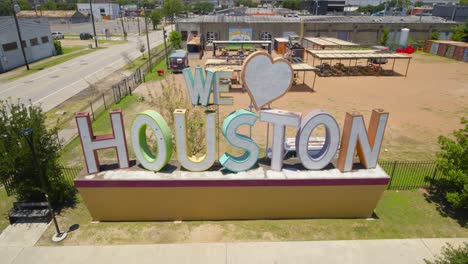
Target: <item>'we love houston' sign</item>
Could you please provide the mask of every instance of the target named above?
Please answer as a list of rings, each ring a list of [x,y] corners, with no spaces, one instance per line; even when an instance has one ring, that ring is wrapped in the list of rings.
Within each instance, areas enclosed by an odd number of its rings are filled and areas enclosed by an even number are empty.
[[[277,109],[263,109],[266,105],[283,96],[291,87],[294,73],[290,63],[282,58],[273,58],[265,52],[256,52],[248,57],[244,62],[241,74],[242,81],[252,101],[257,113],[241,109],[230,113],[223,121],[222,132],[225,139],[229,144],[244,151],[239,157],[225,152],[219,159],[220,164],[229,171],[237,172],[250,170],[257,163],[260,151],[259,147],[253,139],[236,131],[242,126],[254,126],[257,121],[270,123],[273,127],[273,135],[271,165],[272,170],[281,171],[283,163],[285,127],[293,127],[297,129],[295,144],[298,158],[307,170],[320,170],[327,166],[335,157],[339,149],[336,165],[341,172],[352,171],[354,154],[356,151],[363,166],[368,169],[376,167],[388,117],[388,113],[380,109],[372,111],[369,128],[366,129],[363,117],[360,113],[346,113],[342,134],[335,118],[324,110],[314,110],[303,117],[301,113]],[[173,154],[172,131],[162,116],[154,110],[148,110],[138,114],[134,120],[131,129],[131,141],[136,158],[145,169],[159,171],[165,167]],[[89,174],[100,172],[97,150],[115,148],[120,169],[129,167],[129,158],[122,114],[121,110],[113,110],[110,114],[113,134],[95,136],[92,130],[89,113],[76,113],[76,119],[87,169]],[[205,116],[206,141],[207,146],[205,155],[200,158],[190,157],[187,150],[186,109],[178,109],[173,112],[175,119],[175,135],[177,158],[182,167],[190,171],[206,171],[216,162],[216,120],[214,111],[206,111]],[[192,105],[208,106],[213,93],[213,104],[220,105],[233,104],[233,98],[221,95],[230,89],[224,80],[231,77],[232,72],[214,71],[208,70],[205,75],[201,67],[196,67],[194,74],[189,68],[182,71]],[[308,151],[308,141],[311,134],[319,125],[323,125],[326,130],[324,147],[317,153],[311,155]],[[151,128],[156,137],[157,153],[153,153],[147,142],[146,128]]]

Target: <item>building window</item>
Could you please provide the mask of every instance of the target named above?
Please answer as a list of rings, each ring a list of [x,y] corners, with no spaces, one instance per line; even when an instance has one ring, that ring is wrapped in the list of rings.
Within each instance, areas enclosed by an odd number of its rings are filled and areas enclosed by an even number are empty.
[[[100,12],[101,14],[105,14],[105,9],[104,8],[100,8]]]
[[[41,38],[42,43],[48,43],[49,42],[49,38],[46,36],[42,37]]]
[[[266,41],[270,41],[272,40],[272,36],[270,32],[262,32],[260,35],[260,40]]]
[[[191,31],[190,34],[197,36],[198,36],[198,31]]]
[[[30,44],[31,46],[35,46],[39,45],[39,42],[37,38],[32,38],[34,39],[30,39]]]
[[[27,47],[26,42],[24,39],[22,42],[22,47],[25,48]]]
[[[182,41],[186,41],[188,37],[188,32],[186,31],[181,31]]]
[[[217,32],[207,32],[207,41],[208,43],[212,43],[213,41],[218,39],[218,35]]]
[[[3,49],[5,52],[8,51],[12,51],[18,49],[18,47],[16,42],[9,42],[11,43],[7,43],[2,45]]]

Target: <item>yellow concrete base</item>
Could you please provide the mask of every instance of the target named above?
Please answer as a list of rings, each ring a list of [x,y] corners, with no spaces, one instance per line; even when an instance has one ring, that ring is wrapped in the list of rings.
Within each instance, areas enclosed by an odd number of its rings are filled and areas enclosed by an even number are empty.
[[[212,220],[235,219],[276,219],[299,218],[363,218],[371,216],[382,193],[386,189],[385,185],[365,186],[310,186],[300,187],[296,186],[266,187],[186,187],[162,188],[158,187],[112,188],[79,188],[80,193],[84,200],[94,220],[101,221],[133,221],[156,220]]]
[[[165,172],[159,172],[123,170],[107,171],[92,175],[78,176],[74,182],[95,221],[101,221],[206,220],[251,219],[335,218],[366,218],[371,216],[381,195],[386,188],[389,178],[380,167],[371,170],[363,169],[344,174],[335,169],[323,171],[304,171],[287,169],[277,172],[260,168],[241,173],[224,174],[220,171],[192,172],[177,170]]]

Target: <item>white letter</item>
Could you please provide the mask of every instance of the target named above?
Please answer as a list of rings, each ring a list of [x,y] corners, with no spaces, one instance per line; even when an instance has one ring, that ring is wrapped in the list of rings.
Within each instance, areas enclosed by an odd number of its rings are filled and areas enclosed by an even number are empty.
[[[272,170],[281,171],[283,161],[284,151],[284,146],[285,126],[299,127],[300,125],[301,114],[282,110],[260,110],[260,120],[266,122],[272,123],[274,128],[273,132],[272,155],[271,166]]]
[[[183,70],[183,74],[185,81],[190,97],[192,105],[196,105],[200,104],[206,107],[209,103],[209,99],[211,92],[211,88],[213,84],[215,72],[210,70],[207,71],[207,79],[205,82],[203,71],[201,67],[197,66],[195,70],[195,77],[193,77],[191,69],[187,68]]]
[[[216,151],[215,115],[214,111],[206,111],[206,120],[205,124],[206,128],[206,139],[207,151],[206,155],[200,158],[192,157],[188,157],[187,150],[187,141],[186,137],[187,135],[186,120],[186,116],[187,112],[186,109],[176,109],[174,112],[175,119],[176,133],[176,140],[177,152],[178,160],[183,167],[188,170],[193,171],[203,171],[209,169],[215,161]]]
[[[340,132],[339,127],[335,119],[327,112],[320,110],[316,110],[311,112],[302,120],[301,127],[297,133],[295,142],[296,146],[296,152],[304,167],[310,170],[319,170],[327,166],[335,156],[339,146],[339,142]],[[321,124],[325,125],[326,133],[325,142],[321,150],[316,155],[309,155],[308,150],[308,143],[310,135],[316,127]]]
[[[88,174],[99,172],[99,162],[97,154],[97,150],[112,148],[116,149],[119,166],[121,168],[129,168],[129,163],[128,154],[123,121],[121,110],[114,110],[109,113],[112,126],[112,134],[94,136],[91,125],[89,113],[76,113],[75,117],[79,133]]]
[[[133,123],[131,131],[132,146],[137,159],[144,168],[155,171],[159,171],[165,166],[172,156],[172,134],[169,127],[163,117],[157,112],[153,110],[148,110],[138,114]],[[157,147],[157,155],[153,154],[147,142],[146,129],[148,125],[153,131],[156,137]]]
[[[229,92],[229,87],[228,83],[232,77],[232,72],[226,71],[217,71],[215,76],[214,93],[214,100],[213,100],[215,105],[232,105],[233,103],[233,98],[231,97],[221,96],[222,91],[223,92]]]
[[[231,113],[223,122],[223,134],[226,139],[232,146],[246,150],[242,155],[236,157],[226,153],[219,160],[222,166],[231,171],[236,172],[248,170],[256,164],[259,154],[259,147],[252,139],[244,135],[239,134],[235,131],[242,125],[246,125],[253,126],[257,119],[257,115],[249,111],[241,109]]]

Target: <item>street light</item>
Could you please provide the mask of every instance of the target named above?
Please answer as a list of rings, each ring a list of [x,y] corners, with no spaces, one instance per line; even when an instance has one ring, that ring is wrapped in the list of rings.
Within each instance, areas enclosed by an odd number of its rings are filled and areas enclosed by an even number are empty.
[[[38,174],[42,187],[42,192],[44,193],[48,207],[52,216],[56,230],[56,234],[53,235],[52,241],[57,242],[64,240],[67,236],[67,232],[61,232],[58,225],[55,215],[54,211],[50,204],[49,199],[47,192],[47,188],[46,181],[43,176],[41,168],[39,166],[39,162],[38,162],[33,141],[33,128],[27,128],[20,131],[20,135],[24,137],[28,144],[31,150],[32,155],[33,167],[38,169]]]

